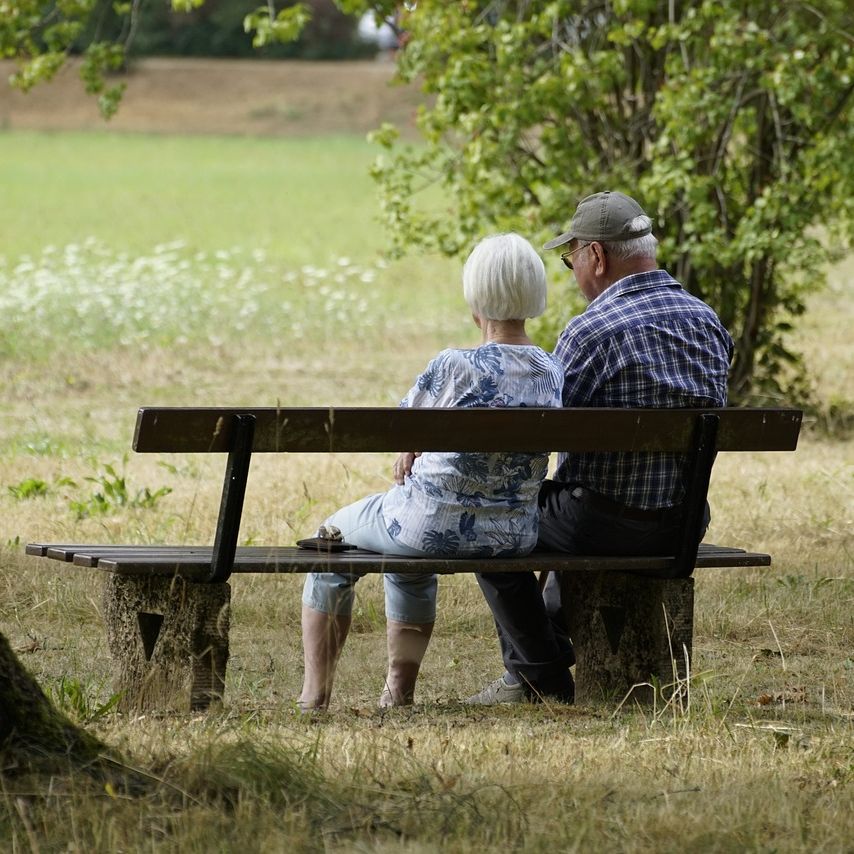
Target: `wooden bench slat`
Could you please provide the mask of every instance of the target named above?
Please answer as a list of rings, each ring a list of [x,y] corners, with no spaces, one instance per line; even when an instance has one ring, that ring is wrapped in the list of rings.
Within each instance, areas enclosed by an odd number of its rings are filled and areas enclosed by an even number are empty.
[[[74,555],[83,552],[94,554],[98,552],[109,553],[124,551],[138,551],[142,549],[167,549],[211,550],[211,546],[162,546],[156,545],[150,546],[134,545],[128,544],[104,545],[104,543],[27,543],[26,554],[36,557],[48,557],[54,560],[61,560],[70,561],[74,559]]]
[[[104,556],[130,554],[140,555],[147,554],[169,554],[173,552],[167,547],[158,548],[144,547],[132,547],[128,546],[115,548],[103,547],[94,548],[90,547],[83,548],[71,546],[65,546],[58,548],[52,547],[48,549],[46,556],[52,559],[74,562],[78,565],[88,565],[77,560],[87,557],[94,559]],[[210,554],[210,547],[181,547],[186,554],[201,555]]]
[[[179,551],[172,551],[167,547],[160,549],[149,549],[137,551],[131,549],[111,551],[107,549],[99,550],[82,550],[71,553],[70,558],[75,566],[94,568],[98,565],[98,561],[104,558],[119,558],[131,557],[137,560],[156,558],[166,556],[179,555],[204,560],[210,563],[212,551],[210,547],[188,548],[183,548]],[[48,553],[48,557],[52,557],[52,549]]]
[[[26,555],[31,556],[45,556],[49,547],[49,544],[35,543],[27,543],[25,551]]]
[[[120,560],[130,558],[137,562],[152,560],[156,561],[164,557],[196,561],[210,566],[212,558],[212,547],[167,547],[157,548],[143,547],[136,549],[129,548],[122,550],[98,549],[86,549],[74,551],[64,550],[57,553],[56,559],[71,561],[77,566],[86,567],[96,567],[99,561],[106,558]],[[270,547],[258,547],[244,551],[244,558],[264,559],[270,556]],[[55,557],[52,549],[48,551],[47,557]]]
[[[155,547],[127,547],[121,550],[105,548],[97,549],[59,550],[49,549],[46,557],[73,562],[75,566],[88,567],[96,567],[99,561],[106,558],[119,560],[131,558],[136,562],[148,560],[158,560],[164,557],[198,561],[210,567],[212,556],[212,547],[164,547],[159,548]],[[257,559],[270,557],[271,547],[245,547],[244,558],[253,557]]]
[[[416,448],[427,451],[515,452],[556,451],[589,452],[614,451],[661,451],[684,452],[689,446],[697,415],[712,411],[721,418],[717,441],[718,451],[795,450],[803,413],[793,409],[602,409],[594,408],[558,409],[516,408],[507,410],[444,408],[422,409],[378,408],[245,408],[142,408],[138,412],[133,447],[138,452],[226,452],[231,449],[234,415],[251,414],[256,419],[252,452],[384,452]]]

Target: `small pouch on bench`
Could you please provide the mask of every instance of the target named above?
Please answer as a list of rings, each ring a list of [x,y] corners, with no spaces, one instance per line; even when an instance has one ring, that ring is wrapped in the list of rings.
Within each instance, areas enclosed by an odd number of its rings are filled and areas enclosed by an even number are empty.
[[[299,548],[329,553],[339,552],[356,549],[356,546],[345,542],[341,540],[319,537],[303,538],[295,542]]]

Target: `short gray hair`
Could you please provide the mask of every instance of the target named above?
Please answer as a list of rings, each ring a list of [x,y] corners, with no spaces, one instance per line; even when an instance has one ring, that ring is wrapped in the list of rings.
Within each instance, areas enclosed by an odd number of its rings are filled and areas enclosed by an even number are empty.
[[[546,278],[544,264],[532,245],[517,233],[509,232],[486,237],[477,244],[466,261],[463,270],[463,288],[465,298],[472,312],[485,319],[500,320],[522,319],[539,316],[546,309]]]
[[[622,241],[614,241],[603,243],[606,253],[619,260],[627,260],[633,258],[656,258],[658,241],[651,233],[640,237]],[[630,224],[630,231],[640,231],[651,226],[652,220],[646,215],[635,217]]]

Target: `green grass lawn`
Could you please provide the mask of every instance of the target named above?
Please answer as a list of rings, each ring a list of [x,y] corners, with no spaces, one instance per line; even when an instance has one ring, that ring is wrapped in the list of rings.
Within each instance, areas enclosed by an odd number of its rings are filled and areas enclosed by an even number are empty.
[[[712,541],[770,551],[776,560],[770,571],[710,570],[697,578],[693,698],[688,709],[517,708],[473,711],[456,702],[499,673],[499,655],[490,616],[471,576],[442,579],[437,627],[414,709],[380,713],[375,707],[384,671],[382,592],[376,578],[364,580],[329,716],[305,720],[295,715],[293,704],[301,679],[298,578],[244,577],[234,580],[231,649],[225,707],[206,716],[128,716],[101,710],[112,694],[97,579],[89,572],[23,557],[25,541],[200,542],[211,538],[222,476],[221,459],[126,456],[139,404],[394,405],[438,347],[477,341],[461,296],[460,263],[427,257],[382,264],[372,187],[365,173],[373,152],[361,139],[272,140],[0,133],[0,388],[0,629],[55,702],[151,775],[152,789],[130,798],[71,773],[46,780],[0,772],[0,841],[11,851],[437,851],[850,851],[854,830],[854,628],[851,605],[854,596],[853,443],[807,429],[796,455],[720,455],[712,483]],[[337,506],[388,485],[390,458],[280,457],[254,461],[241,536],[246,543],[291,543]],[[833,271],[832,290],[815,297],[799,333],[820,394],[850,400],[852,291],[850,262]],[[123,476],[129,497],[171,489],[156,500],[100,501],[95,496]],[[555,294],[572,289],[571,279],[553,267],[549,279]]]
[[[270,257],[295,265],[324,263],[331,255],[370,259],[382,245],[382,235],[373,220],[378,206],[368,168],[378,150],[360,137],[269,139],[234,137],[183,137],[73,133],[51,134],[0,132],[0,179],[4,202],[0,210],[1,255],[39,254],[46,245],[63,246],[93,237],[117,250],[146,254],[159,244],[182,240],[190,251],[210,252],[238,247],[264,250]]]

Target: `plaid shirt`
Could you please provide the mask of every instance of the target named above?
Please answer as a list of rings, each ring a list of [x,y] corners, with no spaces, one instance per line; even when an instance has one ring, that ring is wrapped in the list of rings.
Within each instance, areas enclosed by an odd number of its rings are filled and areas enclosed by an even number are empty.
[[[726,405],[728,368],[733,352],[732,338],[710,307],[684,290],[665,270],[630,275],[613,284],[588,305],[584,313],[570,320],[558,341],[554,354],[564,367],[563,405],[567,407],[662,408],[722,407]],[[681,500],[683,492],[681,481],[682,456],[659,452],[629,453],[559,454],[556,480],[580,485],[628,506],[649,509],[672,506]]]

